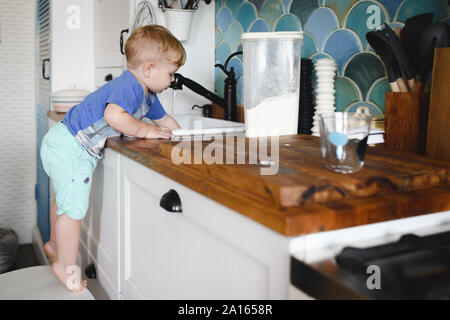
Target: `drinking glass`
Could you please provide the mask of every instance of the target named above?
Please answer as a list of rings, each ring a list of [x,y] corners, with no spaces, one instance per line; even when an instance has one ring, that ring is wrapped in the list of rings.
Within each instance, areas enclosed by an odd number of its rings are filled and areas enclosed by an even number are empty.
[[[372,115],[360,112],[355,113],[339,112],[319,114],[321,150],[324,161],[326,167],[336,172],[345,173],[352,173],[360,170],[363,166],[368,137],[370,130],[370,124],[372,119]]]

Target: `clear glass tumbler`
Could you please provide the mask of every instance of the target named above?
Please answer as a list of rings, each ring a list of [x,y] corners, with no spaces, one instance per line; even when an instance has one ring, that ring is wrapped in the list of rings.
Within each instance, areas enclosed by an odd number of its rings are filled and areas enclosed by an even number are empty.
[[[358,171],[363,167],[365,154],[372,116],[364,113],[331,112],[319,115],[321,147],[322,154],[326,167],[336,172],[345,173],[352,173]]]

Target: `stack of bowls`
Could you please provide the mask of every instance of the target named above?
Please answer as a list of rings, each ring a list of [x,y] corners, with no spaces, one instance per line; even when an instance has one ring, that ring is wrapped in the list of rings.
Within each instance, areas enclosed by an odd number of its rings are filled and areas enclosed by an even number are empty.
[[[68,88],[70,89],[65,89],[57,91],[52,93],[51,96],[52,109],[58,112],[62,113],[66,113],[73,106],[78,104],[83,101],[86,96],[90,94],[89,91],[72,88]]]
[[[319,130],[319,114],[333,112],[335,112],[335,92],[334,83],[336,74],[337,66],[336,62],[332,59],[328,58],[323,58],[317,60],[314,65],[315,72],[317,80],[317,83],[315,91],[316,95],[315,96],[315,114],[313,119],[313,123],[312,134],[318,136],[320,135]]]
[[[313,92],[312,75],[313,63],[311,59],[301,59],[301,67],[300,90],[299,117],[298,122],[298,134],[311,134],[311,129],[313,125],[313,117],[314,113],[313,102]]]

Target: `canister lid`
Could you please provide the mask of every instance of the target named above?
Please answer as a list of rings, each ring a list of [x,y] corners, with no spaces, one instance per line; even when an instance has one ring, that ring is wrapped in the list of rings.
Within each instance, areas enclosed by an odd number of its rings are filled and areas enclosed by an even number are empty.
[[[241,35],[241,39],[243,40],[256,39],[303,39],[303,32],[297,32],[284,31],[280,32],[252,32],[242,33]]]

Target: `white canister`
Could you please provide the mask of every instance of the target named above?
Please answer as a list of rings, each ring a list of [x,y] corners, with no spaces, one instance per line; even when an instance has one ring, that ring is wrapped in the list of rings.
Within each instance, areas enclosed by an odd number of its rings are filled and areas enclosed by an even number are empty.
[[[167,21],[167,27],[170,31],[178,40],[183,41],[188,41],[193,17],[195,10],[183,9],[172,9],[166,8],[165,13]]]
[[[303,37],[303,32],[256,32],[254,33],[243,33],[241,37],[243,47],[244,89],[245,133],[247,137],[273,136],[297,134],[298,130],[299,97],[300,85],[301,46]]]

